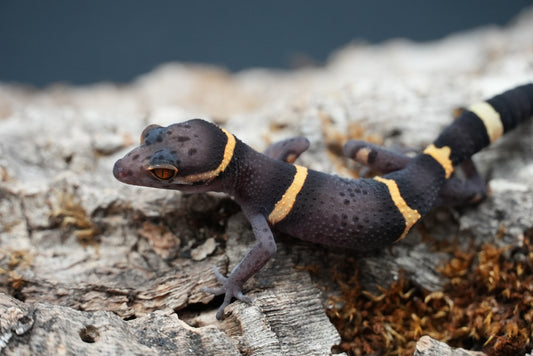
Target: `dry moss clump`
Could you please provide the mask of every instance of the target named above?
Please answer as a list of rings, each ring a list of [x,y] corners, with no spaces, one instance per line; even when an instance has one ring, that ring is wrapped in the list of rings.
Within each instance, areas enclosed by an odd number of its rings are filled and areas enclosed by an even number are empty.
[[[533,348],[533,227],[524,232],[522,245],[500,248],[487,244],[482,246],[479,252],[466,252],[455,249],[453,258],[440,270],[450,281],[442,292],[430,292],[416,285],[403,275],[387,289],[380,287],[379,294],[375,295],[363,290],[359,282],[355,261],[350,259],[335,267],[334,278],[342,291],[342,296],[330,298],[328,314],[343,338],[338,350],[353,355],[361,355],[373,353],[392,355],[412,355],[417,340],[423,335],[427,335],[456,347],[482,351],[490,355],[515,355],[524,354]]]

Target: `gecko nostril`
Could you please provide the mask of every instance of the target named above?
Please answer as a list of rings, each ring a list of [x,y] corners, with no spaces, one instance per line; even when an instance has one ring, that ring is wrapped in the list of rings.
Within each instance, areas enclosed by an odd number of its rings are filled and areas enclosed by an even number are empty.
[[[114,165],[113,170],[113,174],[116,179],[119,179],[125,176],[125,172],[123,168],[123,167],[120,166],[121,160],[118,160]]]

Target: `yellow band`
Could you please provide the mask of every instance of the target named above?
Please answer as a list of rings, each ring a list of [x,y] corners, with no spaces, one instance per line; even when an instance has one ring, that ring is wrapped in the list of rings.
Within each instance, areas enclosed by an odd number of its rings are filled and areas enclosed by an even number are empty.
[[[425,149],[423,153],[429,155],[435,159],[442,167],[445,171],[445,176],[447,180],[450,177],[454,170],[453,164],[450,158],[451,152],[451,148],[447,146],[442,147],[438,149],[435,145],[431,144]]]
[[[298,165],[294,165],[296,168],[296,172],[293,181],[289,187],[285,192],[279,201],[276,203],[274,208],[268,217],[269,223],[273,225],[284,219],[288,215],[292,208],[296,199],[297,195],[302,188],[305,182],[308,172],[307,168]]]
[[[389,191],[389,193],[394,203],[405,220],[405,227],[404,231],[401,235],[397,240],[403,239],[407,234],[414,224],[421,219],[421,216],[416,209],[413,209],[409,207],[401,195],[398,187],[396,182],[393,180],[380,177],[375,177],[374,179],[386,185]]]
[[[224,151],[224,155],[222,160],[220,164],[216,169],[209,171],[201,173],[189,175],[182,178],[185,182],[192,183],[200,181],[206,181],[214,178],[226,169],[230,162],[233,156],[236,144],[236,140],[234,136],[226,130],[221,128],[227,137],[227,142]]]
[[[480,102],[469,107],[468,110],[476,114],[480,118],[484,125],[491,143],[497,140],[503,134],[504,130],[500,115],[489,103],[485,102]]]

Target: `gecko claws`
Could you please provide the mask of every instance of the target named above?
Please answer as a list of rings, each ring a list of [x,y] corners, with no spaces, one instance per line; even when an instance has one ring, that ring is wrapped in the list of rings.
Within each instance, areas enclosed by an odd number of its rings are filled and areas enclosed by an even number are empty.
[[[240,291],[235,296],[236,300],[237,299],[248,304],[252,304],[253,303],[253,299],[251,297],[247,296]]]
[[[253,301],[253,299],[243,294],[239,287],[238,291],[236,291],[231,288],[227,288],[225,291],[225,295],[223,303],[222,303],[217,312],[216,315],[217,320],[222,320],[224,316],[224,310],[226,306],[228,306],[231,302],[233,298],[237,299],[250,305]],[[225,286],[223,289],[226,288]]]
[[[250,304],[253,302],[252,298],[245,295],[242,291],[242,284],[234,281],[230,278],[226,277],[220,272],[216,266],[213,267],[215,276],[220,283],[222,283],[222,287],[216,288],[204,287],[200,289],[201,292],[210,293],[216,296],[224,294],[224,300],[222,304],[219,308],[215,317],[220,321],[223,317],[225,307],[229,305],[233,298],[244,302]]]

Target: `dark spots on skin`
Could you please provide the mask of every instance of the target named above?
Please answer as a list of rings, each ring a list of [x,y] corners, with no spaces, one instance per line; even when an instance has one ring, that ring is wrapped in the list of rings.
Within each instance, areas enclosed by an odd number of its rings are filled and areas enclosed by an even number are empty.
[[[132,158],[133,161],[134,159],[134,161],[138,159],[139,158],[139,154],[135,154]]]
[[[177,141],[180,142],[185,142],[190,140],[190,137],[186,136],[177,136]]]
[[[340,192],[339,194],[342,198],[343,196],[344,198],[345,194],[344,192]]]
[[[156,139],[156,141],[160,143],[161,141],[162,143],[163,139],[162,135],[158,135]]]
[[[347,199],[344,200],[344,205],[349,205],[350,203],[351,202]]]
[[[166,133],[168,135],[172,135],[172,130],[167,130]]]
[[[190,150],[189,148],[188,155],[191,156],[197,153],[197,149],[193,148],[191,148]]]
[[[126,176],[132,176],[133,175],[133,171],[131,170],[127,170],[125,173]]]

